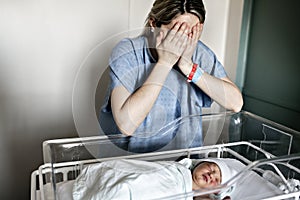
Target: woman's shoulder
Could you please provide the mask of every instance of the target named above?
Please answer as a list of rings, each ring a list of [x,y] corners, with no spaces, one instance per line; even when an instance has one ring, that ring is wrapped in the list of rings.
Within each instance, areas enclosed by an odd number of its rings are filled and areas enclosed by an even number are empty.
[[[206,44],[199,40],[198,43],[197,48],[196,50],[198,54],[205,54],[209,56],[215,56],[215,54]]]
[[[143,36],[137,36],[139,37],[131,38],[124,38],[120,41],[117,44],[114,48],[114,51],[130,51],[134,49],[135,50],[141,48],[143,48],[146,42],[146,38]]]
[[[216,54],[205,44],[201,41],[199,39],[197,47],[193,56],[194,63],[195,62],[200,62],[197,64],[205,63],[209,63],[214,64],[212,63],[216,62],[217,58]]]
[[[114,66],[113,65],[112,63],[119,62],[124,62],[124,61],[132,63],[133,62],[137,62],[140,55],[143,55],[143,50],[145,46],[145,38],[141,36],[134,38],[125,38],[118,42],[116,46],[114,47],[110,56],[110,66]]]

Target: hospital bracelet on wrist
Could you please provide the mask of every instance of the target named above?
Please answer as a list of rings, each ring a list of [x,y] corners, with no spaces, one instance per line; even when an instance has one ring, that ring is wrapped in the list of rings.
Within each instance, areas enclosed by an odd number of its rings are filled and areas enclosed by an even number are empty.
[[[198,64],[194,63],[192,69],[190,73],[187,77],[187,82],[190,82],[197,83],[200,78],[203,74],[203,70],[200,68],[198,68]]]

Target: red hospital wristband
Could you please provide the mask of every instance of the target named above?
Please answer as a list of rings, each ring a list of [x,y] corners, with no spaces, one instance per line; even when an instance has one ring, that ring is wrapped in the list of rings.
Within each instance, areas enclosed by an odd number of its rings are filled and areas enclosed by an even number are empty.
[[[193,62],[193,66],[191,71],[187,78],[187,81],[190,82],[191,82],[195,73],[195,72],[197,69],[198,64],[194,63]]]

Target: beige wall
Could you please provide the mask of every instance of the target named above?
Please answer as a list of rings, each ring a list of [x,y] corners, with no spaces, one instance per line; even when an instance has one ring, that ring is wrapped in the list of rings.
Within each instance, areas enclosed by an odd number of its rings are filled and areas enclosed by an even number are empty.
[[[82,134],[92,135],[99,131],[94,106],[95,95],[99,79],[106,68],[109,54],[112,48],[119,39],[130,34],[126,30],[138,29],[142,27],[152,1],[146,0],[48,0],[41,1],[31,0],[20,1],[14,0],[1,0],[0,5],[0,160],[0,169],[2,173],[0,180],[0,199],[28,199],[30,188],[30,173],[42,163],[42,141],[54,138],[74,137],[78,136],[75,129]],[[207,11],[207,19],[202,39],[209,46],[214,49],[219,58],[223,62],[230,76],[234,79],[239,26],[241,15],[241,4],[239,0],[205,0]],[[104,93],[104,89],[100,88],[100,93]]]
[[[243,0],[204,0],[206,6],[207,14],[207,19],[205,24],[205,28],[203,33],[202,40],[212,49],[213,49],[217,56],[224,66],[227,72],[229,77],[234,81],[235,80],[237,63],[237,54],[239,46],[241,24],[242,18],[243,4]]]

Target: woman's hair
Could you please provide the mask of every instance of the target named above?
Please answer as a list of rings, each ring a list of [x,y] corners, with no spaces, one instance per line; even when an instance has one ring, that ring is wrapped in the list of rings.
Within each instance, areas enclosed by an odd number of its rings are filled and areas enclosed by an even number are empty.
[[[156,26],[157,27],[161,27],[161,25],[166,25],[170,23],[174,18],[185,13],[189,13],[193,14],[199,18],[200,23],[204,23],[205,19],[205,14],[206,12],[202,0],[155,0],[155,1],[151,10],[147,17],[145,27],[150,27],[149,19],[153,19]]]

